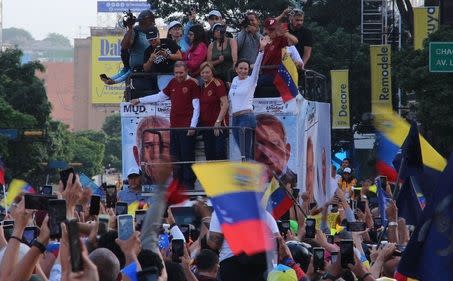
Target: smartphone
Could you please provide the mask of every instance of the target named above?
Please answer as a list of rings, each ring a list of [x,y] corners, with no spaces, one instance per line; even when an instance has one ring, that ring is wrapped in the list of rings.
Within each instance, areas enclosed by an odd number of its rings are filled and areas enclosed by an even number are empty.
[[[180,239],[174,239],[171,241],[172,253],[172,261],[175,262],[181,262],[181,258],[183,255],[184,240]]]
[[[115,206],[115,212],[117,216],[120,215],[124,215],[128,213],[128,204],[125,202],[117,202]]]
[[[73,175],[72,183],[74,184],[76,179],[74,169],[72,168],[71,168],[64,170],[60,171],[60,180],[62,181],[64,189],[66,188],[68,179],[70,174],[72,173]]]
[[[290,228],[290,222],[287,220],[283,220],[285,221],[277,221],[277,226],[278,224],[279,231],[282,236],[285,236]]]
[[[52,192],[53,190],[51,185],[44,185],[41,189],[40,193],[44,195],[52,195]]]
[[[68,232],[69,247],[72,272],[79,272],[83,270],[83,263],[81,255],[81,243],[79,233],[79,229],[77,220],[71,220],[66,223]]]
[[[386,190],[387,182],[387,177],[385,176],[379,176],[380,181],[381,185],[380,187],[385,191]]]
[[[97,195],[92,195],[91,197],[90,204],[89,215],[91,216],[95,216],[99,215],[100,207],[100,201],[101,197]]]
[[[197,215],[196,217],[195,211],[193,207],[171,207],[171,211],[174,217],[175,221],[177,225],[187,224],[191,224],[197,226],[196,219],[197,221]]]
[[[98,76],[102,79],[108,79],[108,76],[105,74],[101,74]]]
[[[341,240],[340,244],[341,264],[342,268],[348,268],[348,264],[355,264],[354,259],[354,253],[353,240],[348,240]]]
[[[134,220],[132,215],[122,214],[117,217],[118,234],[118,238],[121,240],[127,240],[133,235],[134,231]]]
[[[50,230],[50,238],[53,239],[57,239],[61,238],[61,226],[60,224],[66,220],[66,202],[65,200],[57,199],[52,199],[48,201],[49,228]]]
[[[25,206],[26,209],[37,210],[41,210],[46,211],[48,208],[48,201],[51,199],[57,199],[57,196],[55,195],[32,194],[31,194],[24,194]]]
[[[334,235],[327,234],[329,235],[326,235],[327,242],[330,244],[334,244]]]
[[[324,248],[318,247],[314,247],[313,250],[313,266],[315,271],[322,270],[324,270]]]
[[[144,269],[141,271],[137,272],[137,280],[140,281],[157,281],[158,277],[158,271],[157,267],[152,266]]]
[[[377,229],[381,227],[382,227],[382,221],[381,217],[375,217],[377,218],[373,218],[374,226],[375,229]]]
[[[356,232],[364,231],[366,228],[366,226],[365,222],[361,222],[355,221],[357,222],[348,222],[347,225],[347,231]]]
[[[14,227],[14,220],[4,220],[2,224],[4,225],[2,226],[13,225]]]
[[[306,233],[305,238],[315,238],[316,230],[316,220],[314,219],[309,218],[307,219],[306,220]]]
[[[190,237],[190,226],[187,224],[183,224],[179,226],[180,229],[184,236],[186,242],[188,242]]]
[[[39,228],[35,226],[29,226],[25,228],[22,236],[22,240],[26,242],[29,246],[39,235]]]
[[[109,220],[109,216],[107,215],[99,215],[98,220],[99,222],[98,235],[102,235],[108,232]]]
[[[13,232],[14,226],[13,224],[8,224],[10,225],[3,225],[3,229],[5,238],[8,242],[10,238],[11,237]]]
[[[356,205],[356,207],[364,213],[365,213],[366,206],[366,202],[359,199],[358,198]]]
[[[143,223],[144,218],[146,214],[147,210],[136,210],[135,212],[135,216],[136,230],[140,231]]]
[[[334,263],[337,261],[338,256],[338,252],[331,252],[331,262]]]

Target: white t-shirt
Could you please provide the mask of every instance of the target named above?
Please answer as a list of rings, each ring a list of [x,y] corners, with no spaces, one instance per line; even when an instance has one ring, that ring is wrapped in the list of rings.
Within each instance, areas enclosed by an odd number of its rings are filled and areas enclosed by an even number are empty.
[[[269,228],[271,233],[274,234],[278,234],[279,232],[277,224],[275,220],[270,213],[266,211],[264,219],[266,224]],[[219,260],[220,262],[224,260],[233,256],[234,256],[226,240],[225,239],[220,249]],[[223,233],[217,216],[215,212],[215,210],[212,214],[211,219],[209,231],[219,233]],[[269,237],[270,240],[274,237]]]
[[[254,93],[256,88],[260,69],[263,58],[263,53],[264,52],[260,51],[256,59],[251,75],[241,81],[238,76],[234,77],[228,95],[230,101],[231,107],[231,113],[238,112],[244,110],[253,110],[253,99]]]

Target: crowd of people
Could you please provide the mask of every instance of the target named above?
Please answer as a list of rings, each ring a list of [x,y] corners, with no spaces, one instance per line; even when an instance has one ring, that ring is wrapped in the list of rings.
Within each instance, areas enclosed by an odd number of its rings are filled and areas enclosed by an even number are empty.
[[[267,210],[263,218],[271,234],[267,239],[275,245],[272,250],[265,253],[233,255],[222,229],[217,210],[212,208],[207,198],[188,199],[191,212],[179,213],[177,206],[170,206],[150,223],[148,214],[161,200],[152,196],[141,194],[140,171],[131,169],[128,176],[129,190],[115,191],[116,201],[108,206],[103,199],[100,203],[94,214],[90,190],[81,186],[78,176],[71,174],[65,187],[61,182],[54,194],[64,203],[59,215],[51,211],[49,202],[46,210],[27,209],[27,194],[22,194],[17,197],[2,222],[0,234],[0,280],[167,280],[218,280],[223,281],[256,280],[394,280],[384,278],[398,278],[397,268],[402,252],[410,237],[410,229],[403,218],[398,217],[398,210],[393,200],[381,211],[366,180],[358,192],[349,189],[343,182],[351,173],[345,161],[341,177],[335,181],[335,166],[332,170],[332,180],[336,182],[338,187],[333,198],[324,204],[318,205],[308,200],[306,192],[301,194],[297,204],[277,221]],[[171,166],[162,158],[162,165],[157,168],[158,182],[163,185],[171,175]],[[130,227],[123,219],[129,207],[137,202],[134,221],[130,220]],[[59,217],[61,222],[59,235],[55,235],[55,217]],[[39,229],[31,237],[27,232],[31,228]],[[71,222],[77,224],[77,234],[71,229]],[[139,217],[147,208],[146,218]],[[387,223],[381,216],[383,210],[386,215]],[[150,225],[155,227],[155,233],[149,231]]]

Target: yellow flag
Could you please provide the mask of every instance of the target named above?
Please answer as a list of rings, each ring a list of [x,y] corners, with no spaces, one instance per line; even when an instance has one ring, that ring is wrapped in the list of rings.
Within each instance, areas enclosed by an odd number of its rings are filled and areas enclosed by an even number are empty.
[[[229,193],[248,191],[261,191],[260,189],[263,183],[263,176],[264,168],[262,164],[245,162],[218,162],[214,163],[201,163],[192,165],[192,168],[207,194],[208,196],[213,197]]]

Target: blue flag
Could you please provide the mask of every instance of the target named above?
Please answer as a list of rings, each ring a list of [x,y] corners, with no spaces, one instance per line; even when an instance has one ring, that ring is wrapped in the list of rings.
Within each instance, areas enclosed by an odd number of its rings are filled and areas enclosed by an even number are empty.
[[[422,175],[424,169],[418,129],[416,122],[411,122],[410,130],[401,148],[401,154],[396,156],[393,163],[398,171],[399,169],[399,178],[404,181],[396,201],[399,216],[405,218],[407,224],[413,225],[417,225],[422,211],[419,201],[417,197],[415,188],[420,191],[421,187],[417,185],[417,176]],[[433,188],[431,187],[426,187],[425,190]]]
[[[432,197],[423,211],[420,223],[417,226],[404,252],[398,267],[398,271],[404,275],[422,281],[453,280],[453,177],[453,154],[452,154],[445,169],[441,175],[441,179]]]

